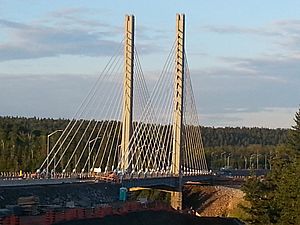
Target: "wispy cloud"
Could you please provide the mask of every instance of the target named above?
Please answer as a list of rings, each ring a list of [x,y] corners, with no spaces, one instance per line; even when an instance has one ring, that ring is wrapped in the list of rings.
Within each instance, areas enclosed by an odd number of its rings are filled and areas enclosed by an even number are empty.
[[[284,49],[295,52],[296,51],[300,52],[300,20],[278,20],[260,27],[244,27],[229,25],[218,26],[214,25],[210,25],[202,26],[202,30],[208,32],[212,32],[220,34],[228,34],[235,35],[233,34],[248,35],[253,35],[268,38],[272,38],[273,43],[278,45]]]
[[[27,23],[22,23],[14,21],[1,19],[0,26],[5,33],[7,38],[0,43],[0,61],[4,61],[20,59],[28,59],[48,57],[55,57],[63,55],[101,56],[108,56],[115,52],[118,48],[123,37],[123,28],[107,24],[100,20],[96,20],[88,16],[90,10],[78,8],[69,8],[58,11],[52,12],[45,18],[38,21],[34,21]],[[154,43],[142,43],[141,46],[144,55],[159,49]],[[141,39],[147,39],[148,32],[144,31]]]
[[[290,128],[293,124],[293,117],[297,109],[296,107],[292,108],[286,108],[282,107],[278,108],[274,107],[275,108],[263,108],[258,111],[253,111],[247,112],[249,111],[237,112],[239,111],[234,112],[234,111],[229,114],[218,113],[208,114],[200,114],[199,117],[203,125],[209,126],[232,127],[240,127],[244,126],[249,127],[253,127],[255,123],[255,127],[280,128]]]
[[[251,112],[252,113],[263,111],[267,108],[290,108],[297,107],[299,104],[300,89],[298,88],[300,81],[300,71],[299,58],[297,55],[293,56],[273,56],[252,58],[240,57],[222,59],[228,64],[223,67],[200,69],[202,70],[192,70],[191,73],[195,88],[194,88],[197,104],[202,114],[207,114],[219,112],[221,114],[230,114]]]
[[[28,26],[24,24],[12,21],[1,19],[0,20],[0,26],[6,27],[9,28],[20,29],[24,29],[28,28]]]
[[[116,48],[119,44],[119,42],[113,40],[115,35],[113,32],[99,32],[91,31],[87,28],[60,27],[56,27],[41,25],[32,25],[5,20],[1,20],[0,24],[8,33],[9,39],[1,43],[0,44],[0,61],[3,61],[17,59],[25,59],[57,56],[62,55],[74,55],[97,56],[110,55]]]
[[[219,26],[211,25],[205,25],[207,26],[203,26],[202,28],[204,31],[213,32],[221,34],[248,34],[266,36],[282,36],[282,33],[276,30],[277,29],[273,30],[272,28],[266,29],[262,27],[263,28],[250,28],[240,27],[228,25]]]
[[[291,81],[294,82],[300,79],[299,72],[300,74],[299,55],[269,55],[267,56],[262,56],[254,58],[238,57],[233,58],[231,57],[224,57],[221,59],[234,66],[230,69],[235,72],[231,74],[243,76],[249,76],[258,79],[263,79],[272,80],[275,82],[287,82]]]
[[[47,22],[48,23],[53,23],[57,26],[86,27],[90,29],[94,28],[99,29],[99,28],[112,30],[113,31],[117,33],[119,33],[122,31],[119,26],[114,26],[110,24],[105,23],[104,21],[94,19],[90,16],[96,16],[98,12],[99,13],[101,13],[102,14],[106,12],[99,12],[98,11],[86,8],[66,8],[50,12],[47,16],[43,21]]]

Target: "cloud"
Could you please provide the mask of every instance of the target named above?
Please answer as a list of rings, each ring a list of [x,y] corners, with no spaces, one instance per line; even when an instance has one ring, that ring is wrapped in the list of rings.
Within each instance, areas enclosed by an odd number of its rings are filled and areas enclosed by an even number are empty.
[[[299,87],[300,79],[299,49],[300,43],[300,21],[278,21],[264,27],[254,28],[243,28],[231,26],[223,27],[205,27],[206,31],[227,34],[235,34],[256,35],[269,38],[280,47],[278,52],[271,52],[254,57],[228,57],[224,56],[216,58],[223,63],[202,69],[195,69],[191,71],[193,86],[198,108],[206,125],[233,126],[243,125],[254,126],[289,126],[287,122],[292,110],[287,110],[299,106],[300,91]],[[88,16],[89,12],[84,9],[69,8],[49,14],[46,19],[24,23],[0,19],[0,26],[6,35],[5,41],[0,41],[0,61],[49,57],[57,57],[63,55],[102,56],[111,55],[119,45],[118,40],[122,39],[123,28],[109,25]],[[50,117],[70,117],[94,81],[91,77],[67,75],[57,76],[51,75],[35,76],[27,75],[13,76],[8,75],[0,75],[0,89],[1,115],[16,115]],[[139,40],[139,52],[143,54],[163,50],[150,42],[160,35],[167,35],[168,30],[164,33],[158,30],[152,34],[150,27],[141,27],[137,33]],[[147,74],[146,80],[152,86],[157,77],[153,75],[156,71],[149,70],[144,72]],[[277,115],[268,117],[268,113]],[[208,56],[204,52],[202,56]],[[11,96],[8,100],[6,96]]]
[[[228,58],[224,59],[228,64],[223,67],[192,70],[191,72],[197,104],[201,114],[214,114],[217,112],[224,115],[233,115],[237,113],[241,114],[246,113],[257,113],[263,111],[267,108],[293,108],[298,106],[300,93],[299,85],[300,81],[300,71],[299,58],[297,55],[293,56],[283,56],[279,57],[277,55],[268,57],[248,58],[244,57]]]
[[[99,20],[99,18],[95,19],[94,20],[92,16],[100,14],[105,14],[104,10],[100,12],[95,10],[84,8],[64,8],[59,10],[53,11],[49,13],[47,18],[42,21],[49,23],[53,23],[53,21],[56,26],[60,26],[67,27],[65,26],[78,27],[89,27],[89,29],[93,29],[93,28],[97,29],[101,28],[102,29],[108,29],[113,31],[117,33],[121,33],[123,31],[121,27],[117,27]]]
[[[92,10],[85,8],[73,7],[69,7],[71,8],[65,8],[50,12],[49,15],[50,16],[55,18],[58,17],[70,17],[77,16],[81,14],[82,15],[83,13],[83,15],[87,13],[92,13]]]
[[[61,117],[70,118],[73,114],[83,98],[83,93],[87,93],[91,85],[84,76],[51,75],[43,76],[22,74],[18,76],[6,75],[1,75],[0,78],[1,82],[0,83],[1,90],[0,101],[2,105],[0,112],[1,115],[35,116],[40,117],[52,117],[57,118]],[[10,96],[9,99],[4,96]]]
[[[9,39],[4,42],[0,43],[0,61],[3,61],[17,59],[25,59],[49,57],[64,55],[75,55],[96,56],[111,55],[120,43],[112,39],[117,35],[112,32],[101,32],[91,31],[87,28],[55,27],[40,25],[30,25],[3,20],[1,20],[0,25],[8,30]]]
[[[234,112],[230,114],[217,113],[209,114],[200,114],[199,116],[201,125],[209,126],[226,127],[253,127],[280,128],[290,128],[294,124],[293,117],[298,108],[286,108],[282,107],[280,108],[264,108],[259,111],[255,112]]]
[[[300,31],[300,20],[278,20],[260,27],[243,27],[231,25],[221,25],[223,26],[217,25],[206,25],[201,27],[202,30],[209,32],[213,32],[221,34],[242,34],[249,35],[249,34],[262,36],[273,37],[287,37],[292,34],[293,35],[299,35]]]
[[[205,76],[191,71],[193,83],[193,88],[196,99],[197,107],[199,111],[200,124],[212,126],[253,126],[276,127],[289,127],[292,123],[292,118],[299,104],[299,100],[294,96],[300,96],[300,92],[298,88],[299,82],[293,82],[285,84],[258,80],[247,77],[239,76],[226,77],[210,76]],[[0,98],[1,106],[0,115],[36,116],[38,117],[71,118],[83,99],[98,78],[91,75],[74,75],[62,74],[58,75],[50,74],[38,75],[22,74],[18,75],[0,74]],[[102,90],[109,93],[113,90],[122,90],[109,85],[103,85],[108,89]],[[99,95],[99,102],[101,98],[104,95]]]
[[[225,25],[221,26],[209,25],[205,25],[207,26],[202,26],[202,28],[204,31],[213,32],[221,34],[248,34],[264,36],[282,36],[282,35],[279,31],[271,29],[259,28],[249,28],[233,26]]]
[[[284,83],[287,82],[291,82],[300,81],[299,73],[300,71],[300,64],[299,66],[300,55],[279,55],[275,54],[275,55],[262,56],[254,58],[240,57],[241,58],[235,57],[236,58],[227,57],[223,57],[222,60],[223,60],[232,65],[233,65],[232,70],[230,73],[234,75],[235,74],[241,76],[248,76],[256,79],[267,80]]]
[[[293,52],[300,52],[300,20],[278,20],[280,21],[275,21],[269,24],[259,27],[243,27],[228,25],[219,26],[211,25],[202,26],[201,29],[207,32],[212,32],[220,34],[224,34],[233,35],[237,34],[242,35],[252,35],[259,36],[265,38],[273,38],[273,43],[282,49],[287,50]]]
[[[5,19],[0,19],[0,26],[11,28],[18,29],[24,29],[28,28],[28,26],[24,24],[12,21],[4,20]]]
[[[59,118],[71,118],[78,109],[82,102],[88,94],[92,87],[97,83],[97,88],[89,95],[94,97],[90,100],[84,102],[84,114],[81,115],[85,118],[89,118],[94,113],[93,119],[105,119],[108,115],[100,111],[103,109],[116,109],[111,106],[116,106],[115,100],[120,102],[122,91],[122,84],[118,78],[122,77],[121,74],[112,74],[100,83],[95,82],[99,79],[91,75],[80,75],[62,74],[56,75],[52,74],[36,75],[25,74],[15,75],[4,75],[0,75],[0,100],[1,104],[0,115],[7,115],[30,116]],[[106,94],[108,98],[103,98]],[[114,97],[114,102],[110,100]]]
[[[50,13],[47,18],[39,21],[35,21],[26,24],[8,20],[0,19],[0,26],[6,33],[6,38],[0,42],[0,61],[16,60],[21,59],[30,59],[48,57],[55,57],[63,55],[98,56],[110,56],[119,48],[123,35],[123,28],[105,24],[104,22],[92,19],[87,15],[90,11],[85,9],[75,8],[70,8]],[[142,54],[147,54],[160,49],[154,43],[141,43]],[[149,32],[144,31],[142,36],[145,40]]]

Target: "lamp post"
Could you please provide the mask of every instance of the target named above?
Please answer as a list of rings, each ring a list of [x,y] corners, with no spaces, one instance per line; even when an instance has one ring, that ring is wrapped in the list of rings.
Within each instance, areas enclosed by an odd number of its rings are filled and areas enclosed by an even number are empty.
[[[244,168],[247,169],[247,156],[244,156]]]
[[[90,159],[91,155],[91,143],[92,143],[97,140],[101,138],[99,137],[97,137],[93,139],[88,142],[89,147],[88,162],[88,174],[90,174],[90,171],[91,167],[90,169],[91,165]]]
[[[213,172],[213,161],[214,153],[216,152],[212,152],[211,155],[211,169]]]
[[[264,155],[264,168],[266,171],[267,167],[267,156],[268,156],[266,152]]]
[[[58,129],[60,130],[56,130],[51,133],[47,135],[47,158],[46,173],[46,177],[49,178],[49,157],[50,141],[50,137],[58,132],[62,132],[64,130]]]
[[[261,154],[256,154],[256,158],[257,170],[259,169],[259,156],[261,156]]]
[[[253,156],[254,158],[256,154],[252,154],[250,157],[250,169],[254,168],[253,167],[252,162]]]
[[[269,156],[269,161],[268,159],[269,163],[269,167],[271,171],[272,169],[272,162],[273,156],[273,152],[270,151]]]
[[[228,152],[223,152],[223,154],[222,152],[220,156],[222,161],[222,156],[225,155],[224,158],[224,169],[226,166],[226,153]]]
[[[230,165],[230,158],[232,155],[230,152],[227,157],[227,169],[229,169]]]

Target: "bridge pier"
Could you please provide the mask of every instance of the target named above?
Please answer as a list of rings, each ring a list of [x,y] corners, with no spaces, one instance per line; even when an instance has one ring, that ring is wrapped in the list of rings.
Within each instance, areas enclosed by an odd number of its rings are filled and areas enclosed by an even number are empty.
[[[177,210],[182,210],[182,188],[180,188],[180,190],[176,191],[172,191],[171,193],[171,197],[170,201],[171,207]]]

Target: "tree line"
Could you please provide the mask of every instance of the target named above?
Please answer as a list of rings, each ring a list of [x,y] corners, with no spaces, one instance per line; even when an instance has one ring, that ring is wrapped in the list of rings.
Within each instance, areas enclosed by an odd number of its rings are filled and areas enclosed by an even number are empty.
[[[240,127],[233,128],[233,127],[218,128],[210,127],[202,127],[202,135],[208,166],[211,170],[218,170],[221,168],[246,169],[270,169],[271,165],[271,161],[276,147],[286,143],[288,133],[289,129],[275,129],[252,127],[254,128]]]
[[[269,159],[275,148],[277,146],[285,143],[288,132],[288,129],[245,128],[247,127],[237,128],[225,127],[227,128],[201,127],[203,142],[207,157],[208,165],[211,169],[216,169],[225,166],[237,168],[251,167],[255,161],[253,154],[260,154],[258,158],[259,163],[259,167],[264,167],[265,156]],[[15,117],[0,117],[0,171],[16,171],[21,170],[34,172],[46,157],[47,148],[46,143],[47,139],[47,135],[56,130],[64,129],[70,121],[66,119],[54,119]],[[57,135],[50,138],[54,142]],[[245,160],[247,157],[247,164]]]

